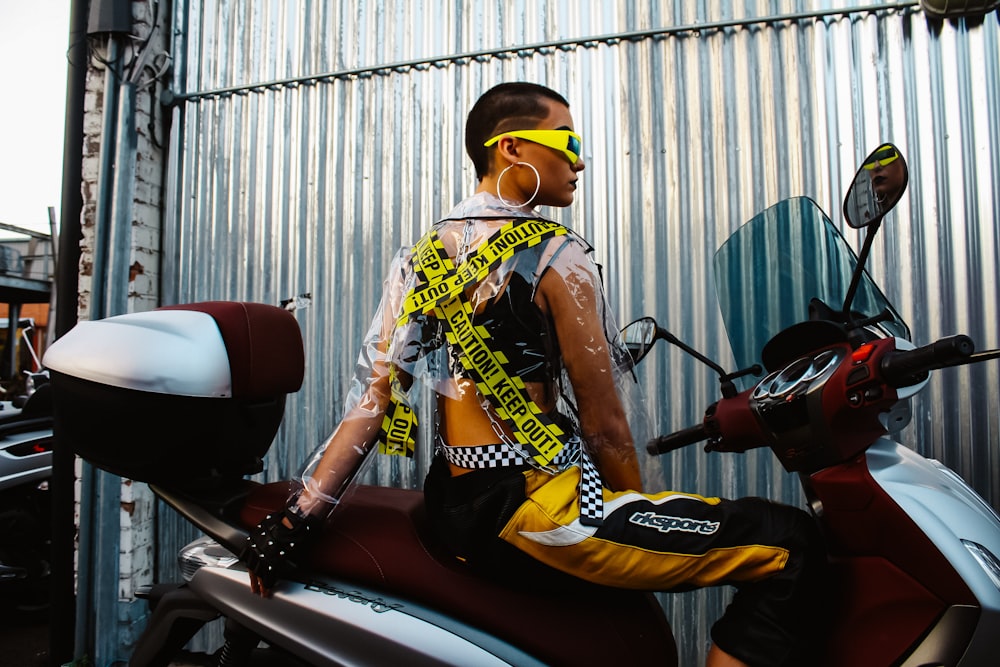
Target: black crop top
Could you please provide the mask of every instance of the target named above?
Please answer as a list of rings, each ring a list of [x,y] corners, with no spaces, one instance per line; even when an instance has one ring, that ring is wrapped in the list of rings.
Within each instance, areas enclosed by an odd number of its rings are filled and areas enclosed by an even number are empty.
[[[489,302],[483,310],[473,316],[473,323],[486,329],[490,333],[492,350],[502,353],[508,360],[507,371],[518,376],[525,382],[543,382],[552,378],[550,359],[557,358],[553,353],[555,347],[548,320],[533,301],[533,288],[524,277],[515,271],[511,275],[508,285],[500,295]]]

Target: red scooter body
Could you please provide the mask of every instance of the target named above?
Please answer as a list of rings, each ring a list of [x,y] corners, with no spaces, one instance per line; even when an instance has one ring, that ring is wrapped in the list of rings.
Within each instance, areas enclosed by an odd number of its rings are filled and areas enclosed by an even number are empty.
[[[720,401],[708,411],[702,433],[714,439],[710,449],[740,451],[767,444],[788,470],[799,473],[808,502],[825,536],[830,562],[829,598],[825,612],[822,646],[817,647],[815,664],[831,666],[921,664],[902,661],[918,647],[933,654],[932,664],[958,664],[981,616],[980,601],[931,537],[876,479],[870,467],[869,456],[896,456],[903,450],[883,437],[887,431],[882,421],[899,399],[894,385],[886,380],[885,366],[900,355],[895,338],[872,341],[855,349],[845,344],[821,348],[800,358],[773,360],[778,369],[752,389]],[[940,638],[927,642],[934,630]],[[914,460],[921,458],[905,449]]]
[[[824,633],[825,649],[817,652],[817,665],[892,665],[909,652],[951,606],[977,606],[977,600],[952,567],[905,513],[873,479],[863,455],[852,461],[829,468],[808,477],[810,496],[823,506],[820,522],[826,535],[831,567],[831,594],[828,631]],[[966,643],[975,625],[971,622],[967,627]]]

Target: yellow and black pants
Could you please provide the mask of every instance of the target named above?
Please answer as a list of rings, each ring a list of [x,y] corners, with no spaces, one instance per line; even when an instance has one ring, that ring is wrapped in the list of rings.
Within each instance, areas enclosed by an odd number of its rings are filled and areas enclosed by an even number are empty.
[[[818,603],[825,557],[814,521],[802,510],[757,498],[728,500],[675,492],[645,494],[604,490],[604,521],[598,528],[579,523],[579,468],[573,467],[555,475],[523,467],[478,470],[452,478],[445,463],[436,459],[425,484],[425,496],[432,525],[455,553],[494,576],[539,582],[556,572],[603,585],[653,591],[681,591],[710,586],[733,585],[739,590],[723,616],[712,628],[712,638],[721,648],[752,665],[788,665],[807,638],[809,626],[819,625],[808,610]]]

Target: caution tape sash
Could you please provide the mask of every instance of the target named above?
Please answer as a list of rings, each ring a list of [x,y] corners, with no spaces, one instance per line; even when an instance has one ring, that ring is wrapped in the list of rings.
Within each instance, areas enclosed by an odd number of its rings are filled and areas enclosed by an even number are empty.
[[[460,266],[456,269],[434,230],[423,237],[414,248],[414,262],[423,279],[422,283],[405,298],[397,325],[403,324],[409,317],[418,312],[429,313],[438,305],[457,296],[469,285],[481,281],[504,261],[511,258],[517,251],[536,245],[553,236],[566,234],[568,230],[562,225],[553,221],[522,218],[510,221],[494,234]]]
[[[549,465],[563,445],[567,434],[549,419],[530,398],[521,379],[507,371],[504,355],[490,349],[488,331],[472,323],[472,308],[464,294],[465,287],[482,280],[503,262],[519,251],[534,246],[551,237],[565,234],[569,231],[560,224],[546,220],[516,219],[504,225],[459,267],[455,266],[434,230],[425,235],[413,249],[414,269],[421,283],[406,296],[396,327],[403,325],[413,314],[433,312],[445,325],[447,339],[460,350],[460,361],[473,378],[480,392],[491,401],[499,417],[509,425],[518,442],[526,448],[528,456],[541,465]],[[412,456],[417,419],[399,385],[394,365],[390,365],[391,398],[384,417],[380,437],[380,453]]]

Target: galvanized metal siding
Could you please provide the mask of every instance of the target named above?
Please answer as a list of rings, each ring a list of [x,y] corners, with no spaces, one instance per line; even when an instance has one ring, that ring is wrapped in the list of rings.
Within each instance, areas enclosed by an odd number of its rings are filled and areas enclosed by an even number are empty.
[[[910,189],[875,245],[870,272],[909,323],[918,344],[952,333],[967,332],[984,348],[999,345],[1000,50],[996,13],[979,22],[930,22],[911,2],[871,11],[849,1],[685,2],[614,3],[529,0],[498,2],[216,2],[177,6],[180,63],[176,84],[174,176],[163,290],[169,302],[233,298],[270,302],[311,291],[315,306],[298,314],[308,351],[306,385],[289,403],[286,419],[268,461],[267,479],[288,476],[335,426],[359,345],[381,292],[382,275],[393,253],[474,188],[474,175],[462,148],[464,115],[481,92],[501,80],[524,79],[545,83],[567,94],[584,142],[587,168],[573,209],[551,212],[593,241],[621,322],[652,313],[682,339],[729,366],[731,359],[710,276],[712,253],[741,222],[783,197],[807,194],[838,220],[841,198],[862,155],[883,140],[896,142],[910,161]],[[915,419],[900,439],[952,466],[995,506],[1000,506],[1000,364],[940,372],[914,404]],[[752,494],[800,503],[798,485],[764,453],[708,456],[694,448],[648,464],[653,484],[728,496]],[[692,425],[718,391],[711,374],[691,358],[663,346],[644,364],[641,375],[660,431]],[[705,620],[720,614],[727,592],[708,591],[664,597],[683,647],[682,664],[693,664],[708,642]],[[426,446],[417,463],[377,460],[369,478],[388,484],[419,485],[429,453]],[[860,233],[846,229],[845,236],[859,248]]]

